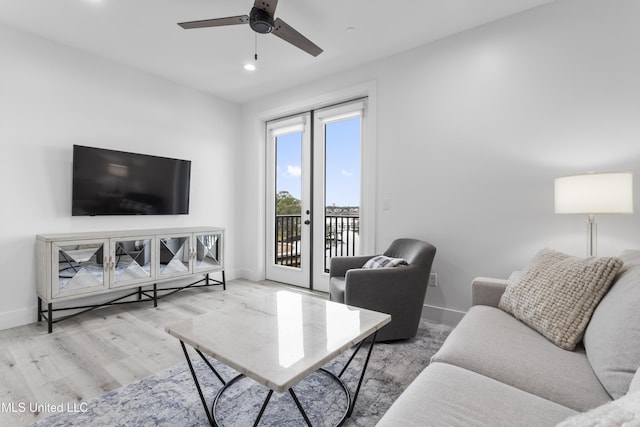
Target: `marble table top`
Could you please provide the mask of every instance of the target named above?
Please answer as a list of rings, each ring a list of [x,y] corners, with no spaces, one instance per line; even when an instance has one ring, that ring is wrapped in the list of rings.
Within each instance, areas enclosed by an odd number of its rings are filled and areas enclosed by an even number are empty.
[[[391,321],[391,315],[332,302],[314,296],[285,291],[278,291],[271,294],[248,295],[241,305],[233,304],[219,308],[212,312],[170,325],[165,328],[166,332],[206,354],[211,356],[245,375],[279,393],[284,392],[340,354]]]

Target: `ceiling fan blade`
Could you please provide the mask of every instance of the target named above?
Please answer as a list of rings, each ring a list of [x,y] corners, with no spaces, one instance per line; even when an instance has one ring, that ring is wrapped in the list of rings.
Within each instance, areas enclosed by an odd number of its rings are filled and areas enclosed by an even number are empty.
[[[279,18],[275,19],[275,26],[272,33],[282,39],[308,53],[315,57],[324,51],[296,30]]]
[[[255,0],[254,5],[254,7],[261,9],[265,11],[272,17],[274,16],[278,1],[279,0]]]
[[[212,19],[193,21],[178,23],[178,25],[185,29],[203,28],[212,27],[245,24],[249,23],[249,16],[245,15],[241,15],[239,16],[229,17]]]

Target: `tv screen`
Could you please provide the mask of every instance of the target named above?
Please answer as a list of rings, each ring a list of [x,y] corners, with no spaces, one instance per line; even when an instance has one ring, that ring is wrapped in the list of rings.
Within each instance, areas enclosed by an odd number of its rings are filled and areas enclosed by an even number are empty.
[[[72,216],[115,215],[165,215],[188,214],[189,210],[190,175],[191,161],[175,159],[83,146],[73,145]]]

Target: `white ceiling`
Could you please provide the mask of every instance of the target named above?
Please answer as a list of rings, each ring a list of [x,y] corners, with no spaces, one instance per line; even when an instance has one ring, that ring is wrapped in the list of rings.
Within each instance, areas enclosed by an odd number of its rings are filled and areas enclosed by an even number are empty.
[[[315,58],[272,35],[258,35],[258,69],[253,72],[244,71],[243,65],[253,59],[255,34],[248,25],[185,30],[177,26],[178,22],[248,14],[254,0],[0,0],[0,22],[41,36],[157,75],[238,103],[242,103],[294,86],[428,43],[466,30],[556,0],[401,0],[391,1],[371,0],[280,0],[275,14],[325,50]],[[355,31],[346,31],[351,26]]]

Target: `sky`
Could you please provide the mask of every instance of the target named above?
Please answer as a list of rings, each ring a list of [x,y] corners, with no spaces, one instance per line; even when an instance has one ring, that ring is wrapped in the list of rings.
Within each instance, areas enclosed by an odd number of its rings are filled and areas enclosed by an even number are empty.
[[[326,180],[326,206],[359,206],[360,200],[360,117],[349,119],[326,124],[326,168],[325,172]],[[301,195],[302,171],[302,133],[294,133],[277,137],[277,191],[287,191],[294,197],[300,199]]]

